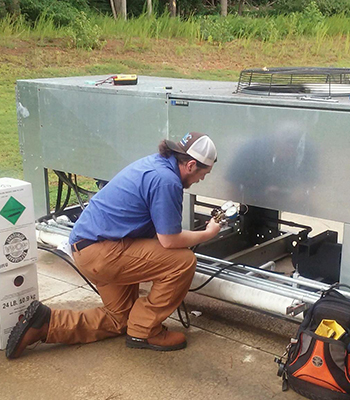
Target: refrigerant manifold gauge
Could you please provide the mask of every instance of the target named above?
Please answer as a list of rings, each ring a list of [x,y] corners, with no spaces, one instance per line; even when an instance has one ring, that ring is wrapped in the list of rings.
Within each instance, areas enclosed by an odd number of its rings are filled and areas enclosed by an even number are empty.
[[[214,208],[211,213],[212,217],[214,218],[216,222],[222,224],[220,225],[224,225],[238,217],[238,210],[233,201],[227,201],[220,207],[222,208]]]

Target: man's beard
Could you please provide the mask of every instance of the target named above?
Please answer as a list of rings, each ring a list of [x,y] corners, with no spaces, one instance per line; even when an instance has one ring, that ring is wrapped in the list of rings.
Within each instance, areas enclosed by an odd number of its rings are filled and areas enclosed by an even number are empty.
[[[186,178],[182,181],[183,187],[185,189],[191,188],[190,187],[191,185]]]

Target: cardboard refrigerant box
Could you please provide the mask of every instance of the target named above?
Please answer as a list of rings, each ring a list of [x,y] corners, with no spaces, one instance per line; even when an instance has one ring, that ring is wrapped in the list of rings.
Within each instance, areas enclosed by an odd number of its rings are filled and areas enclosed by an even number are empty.
[[[35,222],[33,200],[31,184],[20,180],[9,178],[0,178],[0,274],[13,269],[37,262],[37,248],[35,228]]]
[[[37,268],[36,264],[33,264],[14,269],[0,274],[0,349],[2,350],[6,348],[7,341],[11,331],[23,314],[31,302],[38,299],[38,291]]]

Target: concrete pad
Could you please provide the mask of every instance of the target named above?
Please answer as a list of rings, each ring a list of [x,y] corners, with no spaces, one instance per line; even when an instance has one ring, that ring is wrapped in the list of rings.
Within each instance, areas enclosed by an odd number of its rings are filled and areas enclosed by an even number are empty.
[[[189,293],[186,297],[185,301],[190,317],[191,325],[247,345],[275,355],[282,355],[290,339],[295,336],[298,326],[297,321],[288,320],[247,308],[193,293]],[[199,311],[201,314],[198,318],[191,314],[192,311]],[[173,317],[177,317],[176,312]]]
[[[94,292],[85,288],[76,288],[68,292],[63,293],[59,295],[42,302],[52,308],[59,309],[67,309],[78,310],[99,307],[103,306],[103,304],[100,297]]]
[[[38,268],[38,276],[39,292],[39,296],[40,300],[44,301],[75,289],[77,286],[64,281],[53,278],[48,277],[40,273],[39,265]]]
[[[54,398],[74,400],[155,399],[189,399],[266,400],[275,399],[295,400],[303,398],[292,391],[281,392],[281,379],[277,377],[277,365],[273,362],[274,354],[282,354],[290,336],[297,330],[295,324],[254,311],[192,293],[185,299],[190,310],[201,310],[201,317],[191,317],[192,326],[187,331],[178,321],[176,315],[166,321],[166,326],[185,332],[188,340],[188,348],[173,352],[155,352],[147,350],[129,349],[125,347],[125,336],[118,337],[86,345],[69,346],[40,344],[32,350],[27,349],[19,360],[7,361],[4,352],[0,352],[0,400],[24,400],[32,399],[45,400]],[[61,263],[52,255],[50,259],[41,256],[38,264],[39,276],[40,299],[51,307],[79,309],[101,306],[100,298],[92,291],[72,283],[76,279],[63,267],[60,275]],[[47,272],[52,267],[51,277]]]
[[[51,253],[44,250],[38,250],[39,254],[40,264],[40,274],[53,278],[64,281],[77,286],[82,286],[87,285],[85,281],[67,262]]]
[[[45,399],[57,397],[63,399],[186,399],[210,399],[214,398],[227,399],[300,399],[298,395],[291,391],[282,394],[280,381],[275,374],[276,368],[273,364],[271,356],[262,351],[209,332],[193,327],[188,333],[188,349],[175,352],[155,352],[126,348],[122,337],[82,346],[41,345],[34,350],[28,351],[19,359],[10,362],[4,359],[4,353],[0,355],[1,399]],[[183,330],[177,322],[169,321],[171,327]]]

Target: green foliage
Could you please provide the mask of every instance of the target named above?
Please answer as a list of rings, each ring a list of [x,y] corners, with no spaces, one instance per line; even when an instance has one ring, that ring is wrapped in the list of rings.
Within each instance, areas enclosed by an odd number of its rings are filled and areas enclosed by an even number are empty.
[[[33,23],[40,17],[45,16],[51,18],[57,26],[62,26],[70,24],[76,18],[79,11],[83,11],[87,12],[89,10],[88,5],[86,0],[20,0],[21,11],[25,16],[27,20]]]
[[[206,6],[202,0],[178,0],[177,3],[177,8],[180,16],[185,17],[185,18],[191,15],[197,15],[195,16],[206,15],[216,13],[220,13],[219,7],[217,6],[209,6],[207,2]],[[220,4],[220,2],[217,3]]]
[[[301,12],[313,2],[316,3],[319,10],[323,15],[328,16],[340,14],[350,15],[350,0],[287,0],[277,0],[272,9],[272,13],[278,14],[279,13],[286,14],[294,12]]]
[[[217,16],[207,16],[200,18],[201,30],[204,39],[210,41],[222,43],[229,42],[235,39],[245,38],[246,39],[255,38],[265,41],[274,42],[290,36],[308,35],[313,36],[321,31],[324,35],[327,30],[325,23],[325,18],[318,8],[316,3],[313,1],[300,13],[294,13],[284,16],[281,15],[261,18],[241,17],[237,15],[230,15],[226,18]]]
[[[19,15],[20,13],[20,0],[0,0],[0,18],[4,17],[8,14],[13,15]]]
[[[287,14],[297,12],[302,12],[305,6],[305,0],[277,0],[273,8],[272,13],[275,14]]]
[[[109,0],[87,0],[88,4],[92,10],[96,10],[101,13],[106,14],[112,15],[112,12],[110,2]]]
[[[70,37],[72,45],[77,48],[82,48],[88,50],[99,49],[103,48],[106,43],[106,41],[102,39],[102,31],[100,27],[92,22],[82,10],[70,25],[68,29],[68,34]]]
[[[245,31],[244,22],[242,18],[238,18],[233,19],[231,15],[226,18],[222,18],[218,16],[205,16],[200,19],[202,36],[204,40],[208,40],[209,42],[213,42],[213,41],[222,43],[231,41],[236,38],[242,37]]]
[[[248,38],[258,38],[264,41],[268,40],[269,38],[273,36],[277,39],[278,33],[275,22],[273,18],[264,18],[258,19],[229,15],[228,17],[208,16],[201,18],[201,30],[203,38],[211,42],[217,42],[222,43],[229,42],[235,39]]]
[[[0,0],[0,18],[4,18],[6,16],[7,12],[5,2],[2,0]]]
[[[315,34],[321,27],[325,20],[325,18],[319,9],[315,1],[311,1],[306,7],[304,11],[300,15],[300,19],[298,25],[298,34]]]
[[[340,14],[350,15],[350,0],[317,0],[317,4],[320,10],[324,15],[329,16]]]

